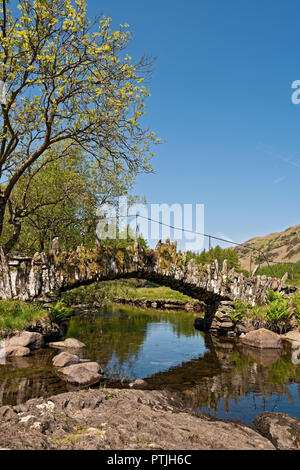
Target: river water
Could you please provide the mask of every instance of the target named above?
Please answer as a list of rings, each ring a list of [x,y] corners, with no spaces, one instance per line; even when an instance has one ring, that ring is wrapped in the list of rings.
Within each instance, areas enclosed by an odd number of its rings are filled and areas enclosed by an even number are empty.
[[[82,357],[98,361],[105,371],[105,382],[107,387],[120,387],[137,378],[145,378],[151,389],[167,390],[181,394],[188,404],[219,418],[238,419],[250,425],[258,413],[265,411],[285,412],[300,419],[300,366],[295,363],[288,348],[281,353],[262,353],[198,332],[193,326],[195,315],[185,312],[169,313],[149,310],[145,311],[126,307],[117,307],[107,311],[100,311],[92,317],[72,317],[66,337],[76,337],[88,346],[82,350]],[[28,399],[41,396],[45,397],[68,390],[66,384],[58,378],[52,366],[52,358],[58,351],[46,348],[26,358],[15,358],[0,366],[0,405],[22,403]]]

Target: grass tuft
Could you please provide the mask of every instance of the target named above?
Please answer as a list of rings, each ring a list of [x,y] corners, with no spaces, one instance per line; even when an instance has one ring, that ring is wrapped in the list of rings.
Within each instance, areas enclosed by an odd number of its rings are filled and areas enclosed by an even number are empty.
[[[40,305],[32,303],[28,303],[20,301],[0,301],[0,330],[23,330],[27,328],[32,322],[48,314]]]

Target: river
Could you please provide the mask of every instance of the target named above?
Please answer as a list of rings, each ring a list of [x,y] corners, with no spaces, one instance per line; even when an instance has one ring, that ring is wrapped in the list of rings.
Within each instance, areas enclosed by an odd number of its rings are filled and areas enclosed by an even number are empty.
[[[74,337],[84,342],[87,346],[82,352],[82,357],[98,361],[105,372],[105,381],[100,386],[115,387],[123,387],[136,378],[145,378],[151,389],[162,389],[181,394],[188,404],[219,418],[228,419],[238,419],[250,425],[257,414],[263,411],[278,411],[287,413],[300,419],[300,366],[293,363],[290,350],[286,349],[281,353],[262,353],[244,348],[239,344],[228,342],[197,331],[193,326],[195,315],[185,312],[163,312],[152,310],[140,310],[130,307],[119,306],[106,311],[100,311],[91,317],[81,316],[72,317],[66,337]],[[48,348],[34,352],[30,357],[10,359],[5,365],[0,365],[0,405],[9,404],[18,404],[32,398],[41,396],[45,397],[68,390],[66,384],[58,378],[52,366],[52,358],[58,351]]]

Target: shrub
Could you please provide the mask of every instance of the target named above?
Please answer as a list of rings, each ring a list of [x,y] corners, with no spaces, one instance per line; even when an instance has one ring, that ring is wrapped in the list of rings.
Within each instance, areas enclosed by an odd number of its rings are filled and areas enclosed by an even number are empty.
[[[294,315],[299,326],[300,324],[300,292],[296,292],[298,293],[295,293],[292,299],[292,306],[294,310]]]
[[[281,293],[271,290],[268,293],[267,291],[266,298],[267,302],[270,303],[277,300],[283,300]]]
[[[281,333],[288,330],[290,326],[290,321],[292,314],[292,312],[289,306],[289,299],[284,299],[280,293],[271,291],[267,295],[267,300],[266,319],[269,324],[270,328],[275,330]]]
[[[67,321],[72,315],[72,308],[68,307],[63,301],[64,300],[60,300],[54,305],[50,307],[50,320],[56,323],[60,323],[64,321]]]
[[[247,315],[247,308],[246,304],[242,301],[238,301],[234,303],[234,309],[231,313],[230,316],[233,321],[236,322],[240,320]]]

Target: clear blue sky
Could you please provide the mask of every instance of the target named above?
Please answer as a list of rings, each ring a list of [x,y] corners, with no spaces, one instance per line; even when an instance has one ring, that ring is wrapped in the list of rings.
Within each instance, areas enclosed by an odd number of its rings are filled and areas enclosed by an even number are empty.
[[[137,57],[146,52],[157,56],[146,120],[165,142],[158,149],[154,163],[157,174],[139,177],[137,192],[145,195],[149,202],[205,203],[205,232],[225,236],[237,241],[244,241],[250,237],[284,229],[300,222],[299,213],[300,202],[299,189],[300,163],[300,105],[296,106],[291,103],[291,83],[300,78],[300,4],[298,0],[188,0],[154,0],[147,2],[132,0],[88,0],[89,14],[102,13],[112,17],[114,24],[128,22],[134,34],[134,40],[130,47],[130,54]]]

